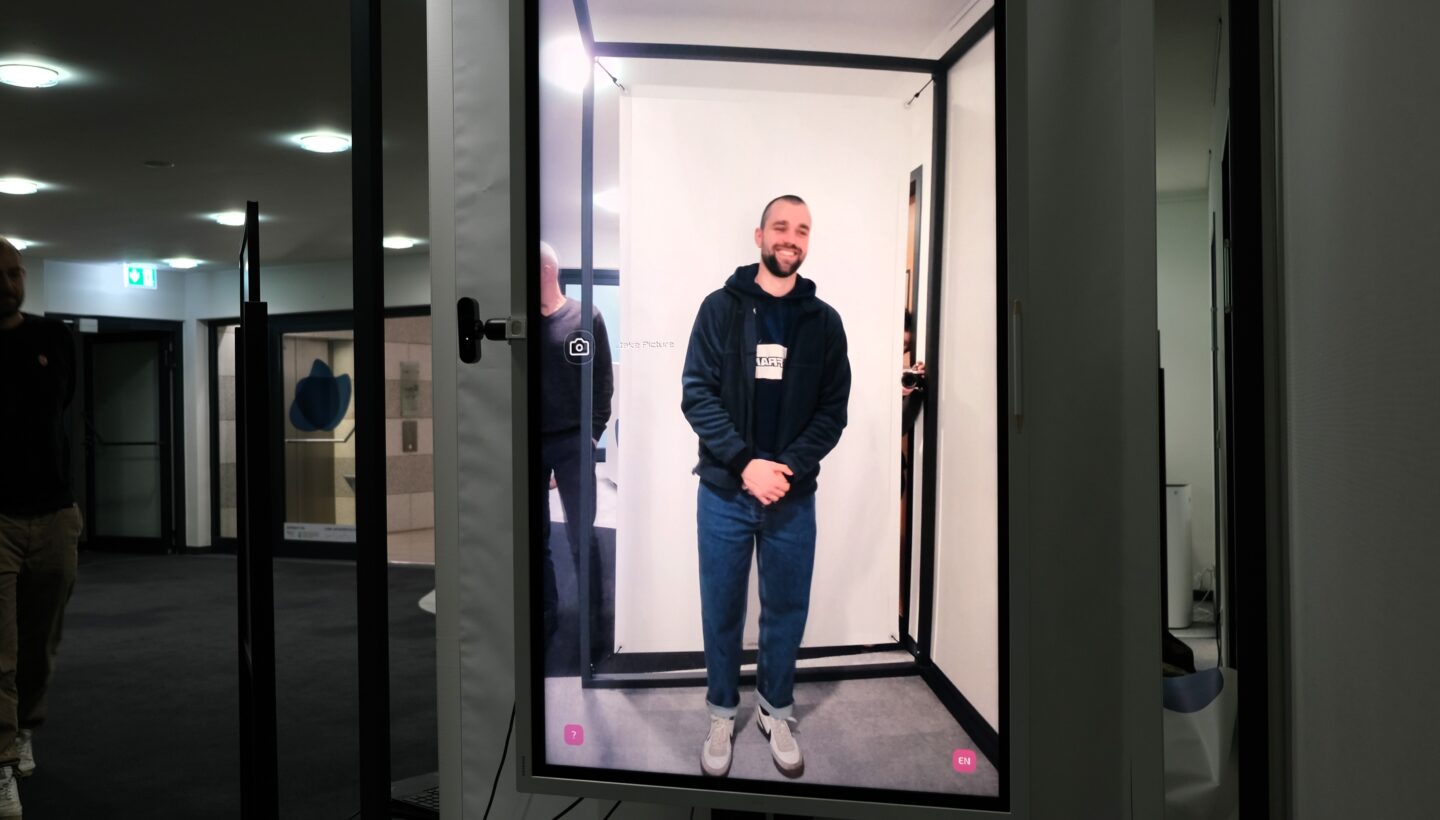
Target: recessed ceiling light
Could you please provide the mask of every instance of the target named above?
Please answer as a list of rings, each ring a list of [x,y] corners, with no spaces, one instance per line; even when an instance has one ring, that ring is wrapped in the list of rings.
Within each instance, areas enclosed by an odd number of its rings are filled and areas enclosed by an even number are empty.
[[[246,213],[238,211],[231,211],[214,214],[213,217],[214,221],[221,225],[230,226],[241,226],[245,225],[246,219]]]
[[[0,65],[0,83],[25,88],[42,88],[54,86],[59,82],[60,73],[55,69],[40,65],[20,63],[10,63]]]
[[[163,260],[166,265],[172,268],[179,269],[193,269],[202,263],[199,259],[183,258],[173,258]]]
[[[143,161],[144,166],[152,168],[173,168],[176,164],[172,161],[163,160],[157,159],[152,159]]]
[[[6,240],[18,251],[23,251],[30,247],[31,243],[25,240],[12,237],[6,237]]]
[[[33,181],[17,178],[0,178],[0,193],[16,195],[27,195],[36,193],[41,187],[39,183]]]
[[[591,80],[593,72],[593,60],[578,37],[572,36],[551,41],[542,47],[540,55],[540,73],[547,81],[573,92],[581,92]]]
[[[383,239],[382,244],[386,249],[403,250],[413,248],[417,243],[416,239],[400,236],[391,236]]]
[[[318,153],[335,153],[347,151],[351,148],[351,138],[345,135],[330,133],[314,133],[297,137],[296,141],[306,150]]]

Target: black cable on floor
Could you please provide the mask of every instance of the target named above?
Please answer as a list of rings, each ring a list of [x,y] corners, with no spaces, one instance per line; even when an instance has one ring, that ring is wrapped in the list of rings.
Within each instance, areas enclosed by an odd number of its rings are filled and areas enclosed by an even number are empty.
[[[583,801],[583,797],[576,799],[564,809],[555,816],[552,820],[558,820],[564,816]]]
[[[622,803],[624,801],[617,801],[616,803],[604,817],[602,820],[608,820],[612,816]]]
[[[483,818],[487,820],[491,811],[498,787],[499,782],[508,751],[511,736],[514,726],[516,714],[516,706],[512,701],[512,710],[502,751],[502,755],[493,780],[490,794]]]

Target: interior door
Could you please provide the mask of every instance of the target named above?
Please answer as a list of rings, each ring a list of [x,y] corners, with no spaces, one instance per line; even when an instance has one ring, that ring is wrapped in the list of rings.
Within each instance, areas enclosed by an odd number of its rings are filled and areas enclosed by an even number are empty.
[[[87,486],[90,544],[98,548],[165,552],[175,547],[174,496],[171,464],[173,351],[168,335],[155,333],[125,333],[88,336],[85,343]]]

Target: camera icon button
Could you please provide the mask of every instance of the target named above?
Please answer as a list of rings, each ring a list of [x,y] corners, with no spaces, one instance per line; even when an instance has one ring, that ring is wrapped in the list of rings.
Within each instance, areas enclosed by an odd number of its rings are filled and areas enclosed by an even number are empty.
[[[592,334],[583,330],[576,330],[568,334],[565,341],[565,356],[568,363],[579,365],[587,364],[593,359],[595,342]]]

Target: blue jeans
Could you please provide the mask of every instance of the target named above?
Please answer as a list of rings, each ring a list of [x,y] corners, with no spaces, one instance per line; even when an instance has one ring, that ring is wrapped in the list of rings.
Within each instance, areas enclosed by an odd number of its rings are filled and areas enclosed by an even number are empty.
[[[738,685],[752,554],[756,556],[759,578],[760,613],[757,688],[761,705],[773,716],[783,719],[792,716],[796,659],[807,621],[816,536],[815,494],[785,499],[767,508],[742,490],[729,497],[700,483],[697,508],[702,619],[708,686],[706,702],[712,716],[734,717],[739,703]]]

